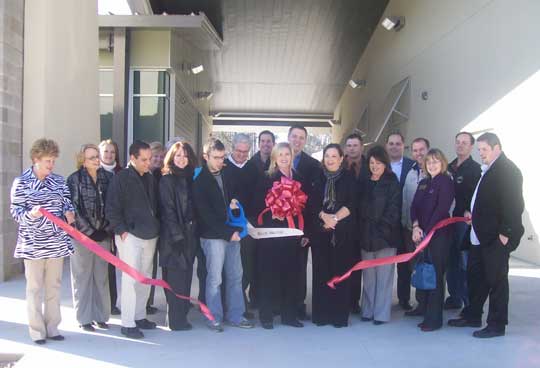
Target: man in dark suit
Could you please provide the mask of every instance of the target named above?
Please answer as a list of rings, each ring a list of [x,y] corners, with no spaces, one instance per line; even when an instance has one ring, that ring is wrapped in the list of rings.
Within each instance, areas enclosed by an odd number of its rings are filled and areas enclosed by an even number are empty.
[[[403,135],[399,132],[395,131],[390,133],[386,139],[386,150],[389,156],[391,163],[391,169],[398,178],[402,191],[404,186],[408,173],[416,162],[409,158],[404,156],[404,151],[405,145]],[[412,307],[410,303],[410,278],[411,272],[408,263],[399,263],[397,266],[397,271],[398,275],[397,280],[397,292],[400,306],[407,311],[412,310]],[[407,253],[406,244],[403,243],[398,245],[397,254]]]
[[[524,206],[522,191],[523,178],[520,170],[502,151],[500,140],[494,133],[485,133],[477,139],[477,145],[482,161],[482,176],[477,185],[471,201],[471,213],[466,212],[472,219],[470,238],[471,243],[468,266],[469,306],[464,312],[462,318],[450,320],[448,325],[458,327],[480,327],[484,304],[489,296],[489,309],[486,328],[473,332],[475,338],[489,338],[504,335],[508,319],[509,286],[508,277],[510,252],[516,249],[524,232],[522,217]]]
[[[315,180],[322,174],[322,170],[320,162],[311,157],[303,151],[308,135],[305,127],[298,125],[294,125],[290,127],[288,134],[288,141],[293,151],[293,167],[303,178],[305,182],[309,184],[310,188],[302,188],[307,195],[309,200],[309,194]],[[301,320],[310,319],[306,312],[306,307],[305,300],[307,292],[307,280],[306,280],[308,256],[309,249],[306,246],[299,249],[298,254],[299,258],[300,276],[299,274],[298,317]]]

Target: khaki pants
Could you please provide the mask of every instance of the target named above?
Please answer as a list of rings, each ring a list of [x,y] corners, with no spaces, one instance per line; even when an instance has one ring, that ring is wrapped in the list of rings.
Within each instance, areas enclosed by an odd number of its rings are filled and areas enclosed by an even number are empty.
[[[61,322],[60,301],[61,284],[63,264],[63,258],[48,258],[44,259],[24,259],[26,283],[26,295],[30,337],[35,341],[59,335],[58,326]]]
[[[110,314],[110,301],[108,277],[108,263],[76,241],[75,243],[75,252],[71,257],[71,278],[72,284],[73,302],[76,312],[77,321],[82,325],[94,322],[107,322]],[[96,243],[109,252],[112,239],[109,238]]]
[[[138,282],[126,273],[122,273],[121,286],[121,314],[122,326],[131,328],[136,326],[135,321],[146,318],[146,305],[150,290],[150,286]],[[157,238],[147,240],[139,238],[129,233],[124,242],[119,235],[115,236],[116,245],[120,259],[149,278],[151,277],[153,259],[156,246]]]

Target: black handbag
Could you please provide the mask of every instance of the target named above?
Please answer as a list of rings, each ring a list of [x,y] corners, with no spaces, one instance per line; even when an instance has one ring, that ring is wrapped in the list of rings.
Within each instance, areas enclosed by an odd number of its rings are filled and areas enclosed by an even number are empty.
[[[411,277],[411,283],[414,288],[421,290],[432,290],[436,289],[436,271],[431,259],[428,248],[422,252],[422,259],[417,262]]]

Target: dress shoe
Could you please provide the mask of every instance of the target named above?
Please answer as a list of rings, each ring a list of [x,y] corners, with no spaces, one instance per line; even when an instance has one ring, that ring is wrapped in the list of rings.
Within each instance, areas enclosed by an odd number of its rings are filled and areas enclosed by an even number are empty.
[[[283,325],[292,326],[290,327],[300,328],[304,327],[304,324],[297,320],[292,320],[288,321],[286,321],[282,322]]]
[[[51,340],[57,341],[61,341],[65,340],[65,337],[64,336],[59,334],[60,335],[56,335],[48,338]]]
[[[424,326],[424,322],[421,322],[417,324],[417,326],[418,328],[422,328]]]
[[[120,309],[118,307],[114,306],[111,309],[111,315],[120,315],[121,313]]]
[[[158,309],[155,307],[151,306],[147,306],[146,309],[146,313],[149,315],[153,315],[157,313]]]
[[[336,323],[332,325],[336,328],[344,328],[348,326],[348,325],[346,322],[345,324],[341,323]]]
[[[386,323],[387,322],[377,320],[373,320],[373,324],[376,325],[381,325]]]
[[[413,309],[413,308],[409,301],[400,301],[399,304],[402,309],[406,311],[409,311]]]
[[[121,327],[121,334],[129,338],[134,339],[140,339],[144,337],[143,333],[140,331],[138,327]]]
[[[424,314],[424,312],[418,308],[414,308],[416,309],[410,310],[405,312],[404,315],[410,317],[414,317],[423,316]]]
[[[136,325],[139,329],[146,329],[144,330],[155,329],[156,327],[156,323],[152,322],[145,318],[146,319],[137,320],[135,321]]]
[[[102,329],[108,329],[109,327],[107,323],[105,322],[96,322],[97,326]]]
[[[185,324],[180,324],[176,326],[170,328],[171,331],[188,331],[193,329],[193,326],[188,322],[183,323]]]
[[[436,327],[428,326],[424,324],[422,324],[422,326],[420,328],[422,332],[431,332],[439,329],[442,327]]]
[[[483,329],[473,332],[473,337],[480,338],[491,338],[495,337],[504,336],[505,334],[505,329],[496,329],[489,326],[488,326]]]
[[[464,318],[459,318],[457,319],[452,319],[448,320],[448,325],[454,327],[474,327],[476,328],[481,327],[481,321],[470,321]]]
[[[374,319],[367,317],[361,317],[361,321],[366,322],[372,321]]]
[[[34,344],[35,343],[39,345],[43,345],[47,342],[46,341],[45,339],[37,339],[39,340],[34,340]]]
[[[80,329],[81,327],[84,331],[93,332],[95,331],[95,329],[91,323],[87,324],[84,324],[80,325]]]
[[[270,330],[274,328],[273,322],[261,322],[261,325],[263,329],[265,329]]]

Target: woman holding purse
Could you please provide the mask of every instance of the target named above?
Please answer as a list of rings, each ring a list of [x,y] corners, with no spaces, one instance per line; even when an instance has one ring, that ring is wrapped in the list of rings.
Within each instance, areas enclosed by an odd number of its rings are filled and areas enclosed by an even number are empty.
[[[412,238],[416,244],[420,243],[425,235],[440,221],[450,217],[450,208],[454,200],[454,186],[452,180],[447,171],[448,161],[442,152],[437,149],[430,149],[424,159],[424,166],[427,172],[427,177],[420,182],[411,205],[411,219],[413,227]],[[451,235],[448,228],[443,228],[436,232],[428,245],[429,257],[435,269],[436,277],[436,288],[432,290],[417,290],[417,296],[419,303],[417,307],[418,314],[424,316],[424,320],[418,326],[424,333],[442,328],[443,307],[445,294],[445,272],[451,244]]]

